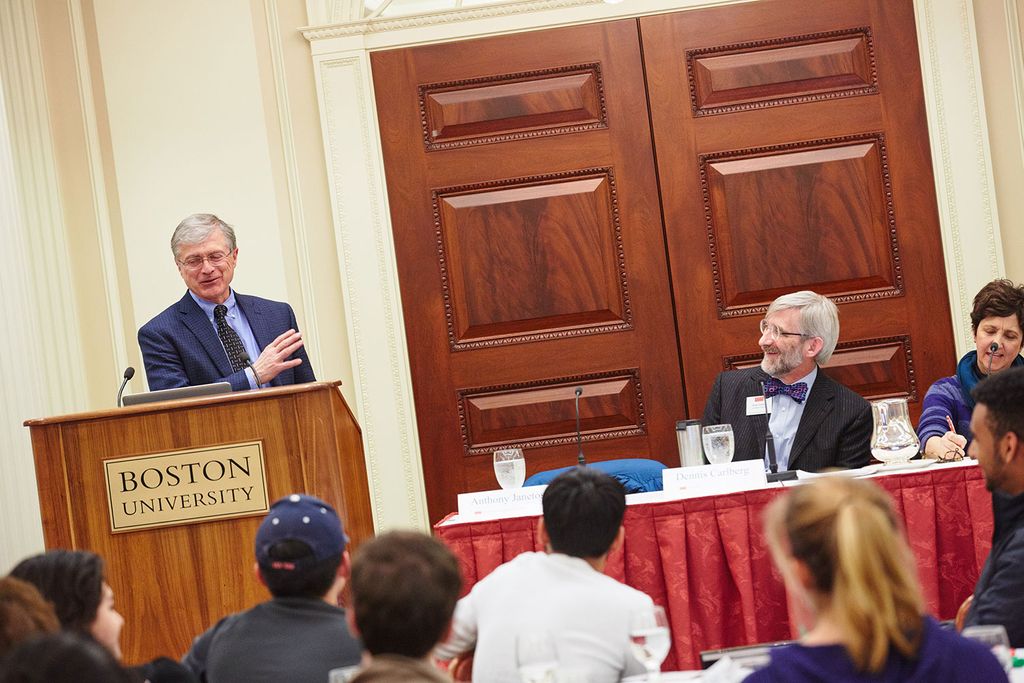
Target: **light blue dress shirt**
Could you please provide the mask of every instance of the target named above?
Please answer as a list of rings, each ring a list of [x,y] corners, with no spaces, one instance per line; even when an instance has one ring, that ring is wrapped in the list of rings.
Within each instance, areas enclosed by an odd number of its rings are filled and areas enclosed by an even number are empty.
[[[773,437],[779,471],[789,470],[789,461],[796,434],[807,400],[798,403],[789,396],[780,394],[771,398],[771,411],[769,421],[769,427]],[[815,381],[818,369],[816,365],[810,372],[792,384],[804,381],[808,386],[808,397]],[[769,469],[769,458],[766,444],[765,451],[765,467]]]
[[[231,327],[237,333],[252,363],[258,358],[261,351],[256,341],[250,325],[242,310],[237,306],[233,290],[231,290],[228,299],[223,303],[227,307],[226,320]],[[217,330],[214,314],[214,310],[217,304],[203,300],[190,290],[189,292],[193,299],[204,312],[216,332]],[[254,372],[251,367],[246,367],[245,372],[251,389],[256,389],[257,385]],[[265,384],[261,386],[269,386]]]

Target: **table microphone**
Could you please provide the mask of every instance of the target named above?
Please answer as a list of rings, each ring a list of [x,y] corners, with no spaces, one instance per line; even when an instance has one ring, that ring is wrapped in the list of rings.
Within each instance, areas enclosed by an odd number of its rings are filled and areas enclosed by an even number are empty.
[[[989,354],[986,375],[991,375],[991,368],[993,360],[993,354],[1000,348],[998,343],[993,342],[988,346]]]
[[[579,467],[585,467],[586,463],[582,447],[581,431],[580,424],[580,418],[579,399],[583,392],[583,388],[579,386],[575,388],[575,401],[576,423],[576,434],[578,447],[577,462]]]
[[[123,380],[119,388],[117,395],[117,406],[122,407],[122,395],[128,381],[133,378],[135,371],[134,367],[130,366],[125,369],[123,376]]]
[[[776,474],[778,471],[778,467],[773,435],[770,429],[770,419],[768,411],[767,397],[765,390],[765,384],[762,380],[760,384],[762,391],[762,396],[766,420],[766,428],[765,439],[768,451],[769,459],[769,465],[771,474]]]
[[[262,383],[258,374],[251,362],[249,355],[246,351],[242,350],[239,357],[244,366],[252,370],[257,385],[257,389],[261,387]]]

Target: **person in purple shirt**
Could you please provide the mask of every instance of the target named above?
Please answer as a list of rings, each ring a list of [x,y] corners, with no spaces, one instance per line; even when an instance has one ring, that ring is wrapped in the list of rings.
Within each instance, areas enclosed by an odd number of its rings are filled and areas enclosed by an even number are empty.
[[[924,612],[923,598],[916,577],[914,561],[887,494],[872,482],[829,476],[801,486],[772,502],[766,513],[765,524],[769,547],[790,593],[791,617],[803,633],[798,643],[773,650],[769,665],[744,679],[749,683],[784,681],[788,683],[848,681],[993,682],[1008,680],[997,658],[984,646],[943,628]]]
[[[970,391],[988,374],[998,372],[1012,366],[1024,366],[1024,359],[1019,356],[1022,343],[1022,322],[1024,318],[1024,289],[1005,279],[999,279],[986,284],[974,297],[971,321],[976,348],[960,359],[955,376],[941,378],[930,386],[923,401],[917,432],[925,456],[942,460],[957,460],[962,458],[972,438],[970,427],[971,414],[975,404]]]

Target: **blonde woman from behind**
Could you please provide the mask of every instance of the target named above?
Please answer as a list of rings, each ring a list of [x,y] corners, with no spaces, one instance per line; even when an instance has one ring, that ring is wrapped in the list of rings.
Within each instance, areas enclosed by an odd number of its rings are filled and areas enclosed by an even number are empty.
[[[944,682],[1007,681],[1007,677],[993,654],[983,646],[941,627],[924,609],[913,561],[888,495],[871,482],[840,477],[825,477],[796,488],[770,505],[765,516],[766,532],[776,565],[782,574],[790,596],[791,617],[804,634],[796,644],[775,650],[768,666],[745,679],[749,683],[783,681],[794,683],[825,681]]]

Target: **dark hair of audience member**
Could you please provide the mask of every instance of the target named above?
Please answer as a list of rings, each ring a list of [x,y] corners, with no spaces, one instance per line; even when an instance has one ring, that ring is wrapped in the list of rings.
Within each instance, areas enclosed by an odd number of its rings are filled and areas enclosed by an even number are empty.
[[[837,477],[820,479],[792,490],[772,503],[766,511],[766,531],[776,564],[787,577],[787,584],[795,583],[787,557],[795,558],[806,566],[812,584],[809,597],[817,610],[828,609],[841,634],[841,641],[858,670],[877,674],[884,668],[891,647],[911,660],[917,655],[923,626],[923,604],[912,557],[887,494],[872,482]]]
[[[373,655],[395,654],[417,659],[425,657],[437,643],[445,637],[462,585],[457,559],[442,542],[425,534],[406,531],[396,531],[383,534],[360,546],[353,561],[351,583],[354,618],[365,648]]]
[[[342,559],[342,553],[317,561],[312,558],[312,550],[308,544],[297,540],[285,540],[272,545],[268,551],[271,560],[297,564],[294,569],[277,569],[260,565],[260,572],[269,591],[275,597],[323,598],[333,584]]]
[[[53,606],[62,628],[88,634],[97,614],[103,592],[104,572],[103,560],[94,553],[86,551],[52,550],[27,558],[14,567],[10,575],[33,584]]]
[[[542,498],[544,524],[554,552],[582,558],[596,558],[605,554],[616,538],[625,513],[625,491],[620,482],[608,475],[593,468],[578,467],[560,475],[549,484]]]
[[[70,631],[46,635],[28,640],[15,647],[0,664],[0,683],[134,683],[135,679],[123,668],[105,648],[86,636]]]
[[[1007,279],[996,279],[987,284],[975,295],[971,316],[972,330],[976,333],[980,322],[988,317],[1005,317],[1016,315],[1018,324],[1024,327],[1024,288],[1018,287],[1011,281]]]
[[[52,607],[32,584],[14,577],[9,576],[0,578],[0,658],[19,643],[35,636],[55,633],[60,630],[60,624]]]
[[[1019,438],[1024,439],[1024,367],[1017,367],[993,374],[977,384],[971,394],[977,403],[984,405],[988,411],[987,421],[995,440],[1000,440],[1007,432],[1014,432]]]

